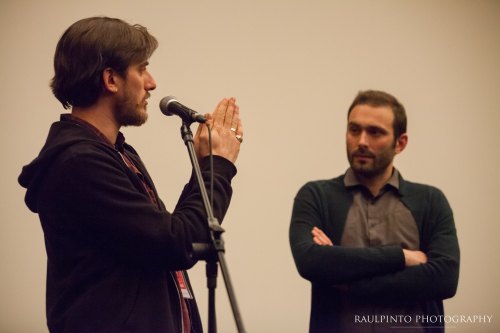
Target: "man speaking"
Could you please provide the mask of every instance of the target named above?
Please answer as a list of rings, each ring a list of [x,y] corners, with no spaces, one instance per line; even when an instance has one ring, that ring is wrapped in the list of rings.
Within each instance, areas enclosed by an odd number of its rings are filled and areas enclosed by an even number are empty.
[[[126,141],[119,129],[124,126],[139,126],[146,121],[148,98],[157,85],[147,68],[149,59],[159,43],[143,26],[129,24],[116,18],[93,17],[78,21],[69,27],[59,40],[54,57],[55,74],[51,84],[52,92],[65,108],[71,108],[71,113],[64,114],[52,126],[39,156],[22,170],[18,183],[27,189],[25,200],[28,207],[39,216],[44,233],[47,256],[47,274],[46,311],[48,327],[51,333],[97,333],[112,332],[189,333],[202,332],[198,309],[185,271],[197,263],[192,254],[192,243],[209,243],[209,234],[206,216],[199,189],[194,177],[187,183],[173,212],[168,212],[159,197],[152,180],[138,154]],[[225,214],[232,195],[231,180],[237,172],[234,163],[238,156],[243,130],[235,100],[231,98],[220,101],[213,115],[205,115],[212,129],[214,215],[221,222]],[[200,125],[193,140],[204,180],[209,184],[210,170],[207,125]]]

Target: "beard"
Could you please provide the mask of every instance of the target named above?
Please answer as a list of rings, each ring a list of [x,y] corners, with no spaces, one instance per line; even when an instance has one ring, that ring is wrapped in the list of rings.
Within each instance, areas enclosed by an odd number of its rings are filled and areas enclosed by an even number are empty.
[[[116,121],[122,126],[140,126],[147,121],[148,115],[145,111],[146,105],[146,100],[149,96],[149,93],[139,105],[130,93],[125,93],[122,99],[116,103],[114,114]],[[140,110],[144,107],[144,111]]]
[[[365,178],[371,178],[375,177],[384,173],[391,164],[394,158],[395,154],[393,147],[389,147],[384,150],[378,154],[373,153],[365,149],[359,149],[352,151],[348,151],[348,157],[349,163],[351,167],[355,174]],[[367,160],[360,160],[356,157],[360,156],[367,157]]]

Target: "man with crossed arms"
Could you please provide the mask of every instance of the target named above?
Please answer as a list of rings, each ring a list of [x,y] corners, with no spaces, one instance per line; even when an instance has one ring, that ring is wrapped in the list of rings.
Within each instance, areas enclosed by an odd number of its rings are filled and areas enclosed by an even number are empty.
[[[453,297],[457,289],[459,270],[459,249],[452,211],[443,193],[435,187],[405,181],[393,165],[394,157],[405,149],[408,141],[405,109],[397,99],[383,91],[363,91],[358,94],[349,109],[346,137],[347,154],[350,167],[344,175],[333,179],[308,182],[299,190],[294,202],[289,236],[293,256],[300,275],[312,283],[312,298],[310,324],[310,332],[394,332],[404,326],[404,332],[444,332],[444,324],[431,323],[429,318],[444,315],[443,299]]]

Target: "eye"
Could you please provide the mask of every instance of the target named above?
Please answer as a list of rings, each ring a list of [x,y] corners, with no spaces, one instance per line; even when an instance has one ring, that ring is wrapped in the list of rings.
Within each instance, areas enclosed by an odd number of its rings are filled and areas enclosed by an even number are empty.
[[[379,137],[385,134],[386,132],[383,130],[379,128],[375,127],[371,127],[367,129],[368,134],[374,137]]]
[[[143,73],[147,71],[147,67],[149,64],[150,63],[146,62],[139,65],[139,70],[142,74]]]
[[[349,127],[348,125],[348,132],[353,135],[355,135],[359,134],[361,130],[359,126],[354,125],[350,125]]]

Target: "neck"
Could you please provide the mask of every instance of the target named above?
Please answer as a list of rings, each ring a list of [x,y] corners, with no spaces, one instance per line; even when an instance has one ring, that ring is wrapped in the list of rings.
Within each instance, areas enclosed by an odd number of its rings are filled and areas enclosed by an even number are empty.
[[[113,115],[112,108],[99,101],[94,105],[89,107],[83,108],[77,107],[73,107],[71,114],[76,117],[86,121],[96,127],[111,143],[115,144],[116,140],[120,127],[116,121]]]

